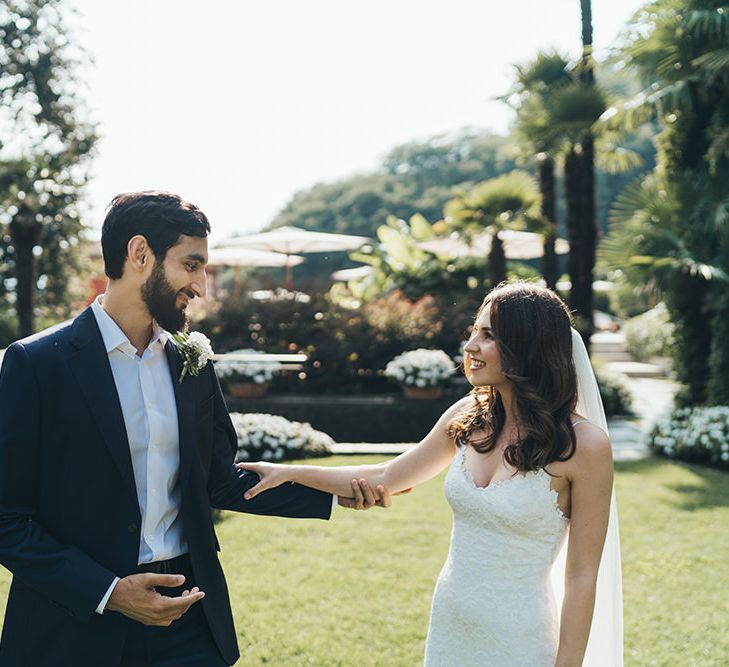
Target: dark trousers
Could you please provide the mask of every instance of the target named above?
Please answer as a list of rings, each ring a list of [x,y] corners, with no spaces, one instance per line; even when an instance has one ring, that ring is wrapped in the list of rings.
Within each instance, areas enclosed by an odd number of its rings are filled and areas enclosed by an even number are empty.
[[[120,667],[228,667],[228,663],[221,656],[214,641],[200,602],[196,602],[180,619],[173,622],[169,627],[147,626],[131,620]],[[184,589],[190,589],[195,585],[189,562],[184,556],[174,561],[173,567],[152,568],[141,566],[140,571],[160,571],[173,574],[183,574],[187,577],[183,585],[177,588],[157,588],[160,594],[175,597],[180,595]]]

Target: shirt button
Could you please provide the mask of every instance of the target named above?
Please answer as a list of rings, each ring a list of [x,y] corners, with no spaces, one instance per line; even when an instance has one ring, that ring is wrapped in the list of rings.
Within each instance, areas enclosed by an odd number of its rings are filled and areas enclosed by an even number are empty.
[[[127,528],[128,530],[128,532],[133,533],[137,531],[137,525],[134,523],[130,523]]]

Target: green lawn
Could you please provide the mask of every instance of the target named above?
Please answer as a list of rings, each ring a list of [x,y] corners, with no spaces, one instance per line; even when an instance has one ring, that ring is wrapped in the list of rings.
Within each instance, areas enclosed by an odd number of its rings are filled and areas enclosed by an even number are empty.
[[[442,477],[416,489],[412,494],[395,499],[393,509],[357,513],[340,509],[332,522],[284,520],[228,514],[219,527],[223,562],[230,587],[242,655],[239,665],[410,666],[421,663],[432,588],[447,551],[450,528],[450,511],[442,495]],[[715,471],[658,460],[619,464],[617,479],[623,550],[627,665],[729,665],[729,475]],[[379,457],[331,457],[326,463],[376,462]],[[9,575],[0,570],[0,607],[4,607]]]

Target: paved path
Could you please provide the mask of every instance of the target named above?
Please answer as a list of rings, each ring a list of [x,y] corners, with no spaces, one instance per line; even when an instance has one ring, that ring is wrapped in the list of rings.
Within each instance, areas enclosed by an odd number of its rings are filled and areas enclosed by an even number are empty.
[[[608,427],[616,461],[637,460],[649,456],[649,451],[643,442],[643,436],[655,418],[670,406],[678,387],[676,383],[668,379],[635,377],[627,379],[634,401],[633,406],[635,415],[628,418],[613,418],[608,420]],[[336,454],[368,454],[397,455],[414,446],[417,443],[337,443],[331,450]]]

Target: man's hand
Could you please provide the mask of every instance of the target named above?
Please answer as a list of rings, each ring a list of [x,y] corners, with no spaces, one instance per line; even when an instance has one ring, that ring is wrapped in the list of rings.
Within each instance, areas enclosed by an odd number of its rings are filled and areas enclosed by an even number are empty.
[[[338,497],[338,502],[340,506],[357,510],[366,510],[375,506],[387,508],[391,505],[391,495],[384,485],[378,485],[376,488],[377,494],[373,493],[366,479],[352,479],[351,484],[354,496],[353,498]],[[401,495],[409,492],[413,489],[407,489],[393,495]]]
[[[128,617],[145,625],[168,626],[175,620],[179,619],[192,605],[202,599],[205,594],[196,587],[184,591],[179,597],[166,597],[157,592],[155,587],[175,588],[182,585],[186,578],[182,575],[170,575],[150,573],[141,573],[127,576],[118,581],[106,605],[106,609],[119,612]]]

